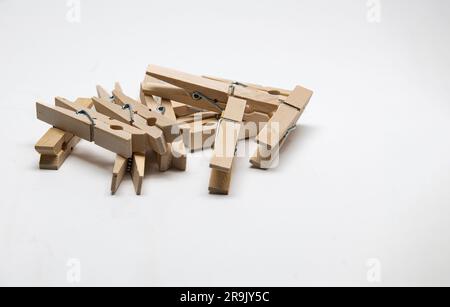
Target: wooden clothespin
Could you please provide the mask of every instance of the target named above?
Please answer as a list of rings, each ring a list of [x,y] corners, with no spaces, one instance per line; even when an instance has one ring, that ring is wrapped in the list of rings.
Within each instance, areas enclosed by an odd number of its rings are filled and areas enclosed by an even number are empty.
[[[141,130],[147,134],[149,143],[150,143],[152,150],[160,154],[164,154],[167,152],[166,139],[165,135],[162,130],[155,124],[158,122],[167,130],[171,127],[175,127],[174,131],[178,131],[178,124],[175,122],[169,122],[164,119],[145,109],[146,108],[139,110],[139,103],[130,99],[127,101],[130,103],[123,103],[117,104],[107,98],[108,92],[100,86],[97,86],[97,90],[99,98],[94,97],[93,99],[96,110],[106,116],[108,116],[114,119],[133,126]],[[172,135],[169,131],[166,135]],[[148,122],[150,122],[154,125],[149,125]],[[143,113],[146,117],[141,116]]]
[[[188,117],[205,110],[219,114],[222,112],[219,108],[225,108],[224,103],[217,103],[218,108],[210,102],[206,103],[202,95],[194,97],[198,97],[194,100],[185,90],[169,84],[164,84],[153,82],[146,82],[141,85],[141,91],[147,95],[159,95],[169,99],[176,99],[179,101],[183,102],[183,105],[189,105],[194,106],[194,109],[188,109],[185,115],[176,115],[179,117]],[[244,122],[253,122],[257,124],[262,123],[267,123],[273,112],[264,113],[264,112],[253,111],[248,106],[244,115]],[[268,110],[274,111],[271,107]],[[229,87],[234,84],[228,84]]]
[[[253,156],[250,161],[252,165],[258,168],[265,169],[270,168],[273,162],[278,156],[279,150],[286,140],[290,133],[296,126],[296,124],[309,102],[314,92],[300,86],[297,86],[293,92],[283,101],[268,123],[261,131],[257,137],[256,140],[259,145],[257,152]]]
[[[52,107],[36,102],[37,118],[61,130],[65,131],[90,142],[93,142],[99,146],[126,157],[131,157],[134,150],[140,152],[149,145],[144,142],[133,142],[134,138],[145,139],[142,131],[138,130],[133,127],[115,120],[111,120],[106,116],[86,108],[82,105],[68,101],[62,98],[56,98],[56,107]],[[132,146],[137,143],[136,148]]]
[[[229,96],[233,96],[247,101],[247,105],[245,113],[249,114],[256,112],[270,114],[276,111],[280,103],[277,95],[272,95],[266,92],[254,90],[237,83],[231,86],[223,82],[204,78],[178,71],[161,67],[154,65],[150,65],[147,70],[147,74],[158,79],[166,82],[170,85],[152,83],[143,85],[144,92],[154,95],[167,98],[190,105],[196,108],[215,112],[220,114],[225,108]]]
[[[154,146],[153,150],[159,150],[164,147],[165,149],[165,141],[159,128],[147,126],[145,120],[130,109],[127,110],[114,103],[111,99],[112,96],[103,88],[101,86],[97,86],[98,98],[93,98],[96,109],[103,114],[110,117],[137,127],[147,135],[149,144],[154,144],[158,143],[160,145]],[[146,155],[147,149],[140,152],[134,152],[132,157],[127,158],[120,155],[116,155],[113,171],[111,187],[111,192],[114,196],[122,182],[126,173],[130,173],[135,189],[137,195],[141,195],[142,191],[143,180],[145,175]]]
[[[38,153],[40,153],[40,160],[39,165],[40,169],[53,170],[57,170],[60,168],[76,146],[81,140],[79,137],[75,136],[71,133],[55,128],[50,128],[40,140],[36,143],[35,148]],[[93,105],[93,101],[89,98],[80,98],[75,101],[85,108],[90,109]]]
[[[221,194],[228,195],[231,181],[231,174],[236,151],[247,101],[245,100],[234,97],[229,97],[226,107],[218,126],[217,135],[215,140],[214,151],[210,166],[212,168],[209,186],[209,190],[211,194]]]

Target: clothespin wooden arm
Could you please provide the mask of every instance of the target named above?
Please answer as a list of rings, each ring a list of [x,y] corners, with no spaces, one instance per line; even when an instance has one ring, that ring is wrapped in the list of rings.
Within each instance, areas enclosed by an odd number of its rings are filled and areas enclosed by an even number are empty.
[[[261,146],[266,146],[268,150],[277,147],[286,136],[290,130],[294,128],[297,122],[310,100],[313,94],[313,92],[298,85],[291,94],[280,106],[268,123],[262,130],[257,137],[256,140]]]
[[[189,105],[199,110],[206,110],[217,114],[221,112],[220,108],[221,109],[225,109],[226,105],[221,103],[214,105],[208,102],[203,99],[197,100],[192,99],[186,91],[180,88],[171,85],[158,83],[142,83],[142,90],[145,95],[152,95],[180,102],[184,104]],[[244,115],[244,121],[249,122],[253,122],[257,124],[262,123],[267,123],[270,118],[269,114],[260,112],[250,112],[249,113],[250,109],[247,105],[246,109],[246,113]],[[192,115],[192,111],[188,111],[186,115]],[[220,109],[217,108],[218,105]]]
[[[58,170],[70,155],[75,147],[80,142],[80,138],[68,132],[52,127],[45,134],[36,144],[35,147],[36,151],[41,154],[39,165],[40,169],[54,170]],[[88,98],[79,98],[76,102],[86,108],[90,109],[93,105],[93,101]]]
[[[166,141],[164,136],[162,130],[155,126],[149,126],[146,121],[142,117],[137,114],[133,114],[133,110],[125,110],[121,107],[113,103],[104,101],[104,100],[97,98],[93,98],[96,109],[101,113],[107,116],[140,129],[144,133],[148,136],[148,140],[145,142],[150,144],[151,149],[158,153],[165,153],[167,150],[166,145]]]
[[[121,123],[117,122],[117,125],[109,124],[95,118],[96,114],[89,110],[82,108],[76,112],[72,110],[79,106],[60,100],[62,104],[68,105],[70,109],[63,108],[58,106],[50,107],[40,103],[36,103],[37,118],[55,127],[73,134],[90,142],[95,142],[97,145],[126,157],[131,157],[133,152],[132,141],[132,136],[130,132],[125,131]]]
[[[218,129],[215,143],[213,156],[210,163],[211,171],[209,186],[210,193],[228,195],[231,182],[231,173],[234,159],[236,152],[236,148],[240,133],[244,113],[246,105],[246,101],[235,97],[230,97],[225,111],[222,116]]]
[[[68,142],[74,135],[66,132],[56,128],[50,128],[41,138],[36,144],[35,148],[37,152],[43,155],[51,155],[56,156],[63,148],[64,144]]]
[[[132,105],[128,105],[126,110],[122,107],[110,99],[105,99],[105,97],[110,97],[106,90],[98,86],[97,93],[103,97],[101,98],[93,98],[96,109],[101,113],[107,116],[118,120],[124,123],[127,123],[135,127],[140,129],[147,134],[151,148],[156,152],[160,154],[166,153],[168,149],[166,145],[166,140],[162,130],[158,126],[148,125],[148,121],[137,113],[134,108],[136,101]],[[126,103],[121,105],[126,106]]]
[[[132,126],[124,119],[126,115],[123,113],[120,115],[124,118],[116,117],[122,120],[116,120],[113,114],[102,114],[93,110],[87,110],[80,104],[76,102],[72,102],[64,98],[58,97],[55,100],[55,105],[75,112],[83,111],[88,118],[93,120],[96,123],[94,128],[103,127],[111,132],[115,135],[121,131],[130,135],[132,142],[132,151],[135,152],[143,153],[151,149],[150,143],[147,137],[146,132]],[[98,135],[94,141],[97,143],[102,142],[103,138],[98,139]],[[103,147],[107,148],[111,145],[106,144]],[[97,98],[93,97],[94,105]],[[102,134],[102,131],[97,131],[97,134]]]
[[[160,92],[154,94],[144,91],[144,85],[148,83],[155,84],[165,85],[177,89],[177,88],[164,82],[160,80],[145,74],[144,79],[140,86],[140,95],[141,103],[145,105],[152,110],[160,112],[161,107],[165,110],[165,106],[161,105],[163,101],[170,101],[173,111],[177,117],[183,116],[187,116],[201,111],[200,109],[190,106],[182,102],[182,98],[174,96],[170,97],[166,97],[166,92]],[[160,101],[155,101],[155,96],[163,99]],[[170,88],[169,90],[167,92],[170,92]],[[186,94],[184,92],[183,96]]]
[[[225,107],[225,104],[222,103],[209,101],[198,96],[194,96],[198,99],[193,99],[192,95],[190,95],[187,91],[183,89],[169,84],[153,83],[148,82],[142,84],[142,89],[145,95],[151,95],[156,96],[175,101],[188,105],[195,108],[199,110],[206,110],[212,112],[218,113],[220,114]]]
[[[236,153],[236,149],[240,134],[243,116],[245,111],[246,101],[235,97],[230,97],[228,101],[227,107],[222,116],[222,118],[219,122],[215,143],[213,156],[209,167],[225,172],[231,172],[233,161]]]
[[[147,74],[161,80],[180,88],[186,91],[193,100],[203,100],[213,105],[217,104],[219,108],[223,110],[219,104],[226,104],[230,95],[247,101],[246,113],[259,112],[269,114],[273,113],[279,106],[278,96],[272,95],[262,91],[257,91],[237,85],[231,86],[225,83],[219,81],[208,79],[178,71],[161,67],[154,65],[150,65],[147,70]]]

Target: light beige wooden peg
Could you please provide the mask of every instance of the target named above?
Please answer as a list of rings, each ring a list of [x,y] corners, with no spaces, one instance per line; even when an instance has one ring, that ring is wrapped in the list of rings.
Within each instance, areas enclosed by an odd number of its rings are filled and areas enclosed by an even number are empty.
[[[111,193],[114,195],[117,191],[127,171],[128,163],[129,159],[123,157],[119,155],[116,155],[116,157],[113,169],[113,176],[111,186]]]
[[[271,163],[277,158],[279,150],[286,140],[286,139],[289,134],[296,126],[296,124],[309,102],[313,94],[313,92],[298,85],[288,98],[283,102],[265,127],[261,131],[257,137],[256,140],[259,145],[257,152],[252,157],[250,161],[253,166],[264,169],[270,168]]]
[[[106,123],[97,117],[102,117],[97,115],[94,111],[87,109],[81,109],[77,112],[64,108],[58,106],[50,107],[40,103],[36,103],[37,114],[37,118],[57,128],[75,135],[90,142],[94,142],[98,145],[115,153],[120,154],[126,157],[131,157],[133,152],[132,141],[132,134],[124,130],[126,125],[119,122],[110,122]],[[66,104],[68,102],[62,101]]]
[[[143,180],[145,175],[145,168],[146,158],[145,154],[137,154],[137,153],[133,155],[132,166],[131,174],[137,195],[141,195],[142,189]]]
[[[132,158],[125,158],[119,155],[116,156],[115,162],[113,170],[113,174],[111,186],[111,194],[115,195],[122,182],[124,178],[126,173],[130,173],[135,189],[137,195],[141,195],[142,191],[143,180],[145,175],[145,168],[146,158],[145,154],[134,153]]]
[[[215,142],[213,155],[210,164],[212,169],[209,187],[210,194],[222,194],[227,195],[229,192],[231,180],[231,173],[236,152],[237,142],[238,142],[246,105],[247,101],[234,97],[230,97],[227,103],[226,111],[223,112],[221,122],[220,120]]]
[[[159,134],[150,135],[149,131],[144,129],[139,129],[135,124],[131,125],[129,123],[131,117],[129,112],[122,110],[122,108],[112,103],[107,103],[108,106],[116,107],[106,110],[100,107],[98,103],[102,103],[102,101],[95,97],[92,99],[96,108],[105,112],[105,114],[91,110],[88,111],[89,115],[96,121],[96,126],[103,127],[109,126],[110,129],[117,131],[123,131],[130,134],[132,139],[132,146],[133,152],[144,153],[152,149],[159,150],[163,150],[161,147],[165,148],[164,144],[164,139],[160,130],[156,130]],[[63,98],[58,97],[54,100],[56,105],[73,111],[83,109],[80,104],[71,102]],[[156,143],[160,146],[155,146]]]
[[[68,132],[55,128],[50,128],[46,134],[38,141],[35,147],[37,151],[41,154],[39,165],[40,169],[53,170],[58,170],[69,156],[81,139]],[[83,107],[90,108],[93,106],[93,100],[86,98],[80,98],[75,102]]]
[[[154,65],[150,65],[147,70],[147,74],[172,85],[179,89],[173,88],[170,90],[180,98],[174,100],[191,105],[195,107],[220,113],[224,110],[223,105],[226,105],[229,96],[233,96],[247,101],[246,113],[259,112],[268,114],[272,114],[280,106],[279,96],[237,85],[231,86],[223,82],[204,78],[178,71]],[[157,84],[152,84],[152,93],[158,92],[156,90]],[[161,95],[169,91],[169,89],[160,89]],[[181,100],[181,97],[187,95],[190,99]],[[146,85],[143,90],[150,90]]]
[[[198,109],[191,106],[177,101],[177,97],[173,97],[169,93],[162,91],[158,91],[155,95],[150,91],[145,88],[152,84],[156,84],[160,87],[162,81],[158,82],[154,81],[149,81],[141,83],[140,95],[141,103],[145,105],[152,110],[158,110],[159,107],[161,107],[161,104],[157,102],[153,95],[156,97],[162,97],[167,101],[171,101],[172,107],[176,117],[182,117],[192,115],[202,110]],[[181,99],[185,99],[190,98],[183,92]],[[145,76],[154,80],[158,80],[154,78],[149,76]],[[174,88],[173,86],[166,84],[169,88]]]
[[[43,155],[49,155],[56,156],[62,150],[64,146],[74,135],[66,132],[56,128],[50,128],[35,145],[35,148],[37,152]]]
[[[94,97],[93,99],[95,106],[96,110],[100,113],[116,120],[134,127],[135,130],[139,130],[145,136],[146,140],[141,140],[141,144],[149,145],[145,147],[146,151],[151,149],[159,153],[163,153],[167,152],[166,142],[163,134],[161,130],[154,126],[148,126],[143,118],[136,114],[132,115],[129,110],[125,110],[120,106],[110,102]],[[145,152],[142,150],[135,150],[141,152]],[[133,145],[138,146],[138,143]]]
[[[165,154],[168,149],[166,145],[166,139],[162,130],[154,124],[157,120],[153,121],[143,117],[140,115],[145,111],[141,110],[139,112],[135,110],[136,105],[139,109],[140,108],[139,104],[135,101],[130,105],[126,111],[123,107],[127,105],[123,102],[119,104],[113,103],[115,100],[110,99],[107,91],[98,85],[97,90],[99,98],[93,98],[96,110],[105,115],[133,126],[141,130],[147,134],[152,149],[159,154]],[[121,91],[120,85],[117,84],[118,90]],[[179,124],[173,123],[174,126]],[[129,98],[129,102],[131,102],[131,98]]]

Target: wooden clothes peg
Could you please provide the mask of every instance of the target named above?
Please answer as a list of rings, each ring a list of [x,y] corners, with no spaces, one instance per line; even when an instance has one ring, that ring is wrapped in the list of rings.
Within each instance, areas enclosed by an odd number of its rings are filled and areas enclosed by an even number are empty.
[[[126,158],[120,155],[116,155],[113,172],[111,187],[111,193],[115,195],[124,178],[126,173],[130,173],[135,189],[137,195],[141,195],[142,191],[143,180],[145,175],[146,154],[146,150],[141,152],[135,152],[132,157]],[[98,85],[97,87],[98,98],[93,98],[96,109],[105,115],[123,122],[133,125],[136,119],[140,115],[131,116],[131,113],[125,110],[112,102],[112,96],[105,89]],[[151,138],[157,138],[157,136],[162,136],[162,132],[158,131],[155,136],[154,129],[144,129],[143,131]],[[149,142],[154,144],[155,140]],[[145,123],[141,123],[141,125],[145,125]],[[140,141],[145,143],[145,140]],[[158,149],[161,146],[157,146]]]
[[[37,102],[36,106],[38,119],[64,131],[71,133],[90,142],[94,142],[99,146],[128,158],[132,156],[133,152],[145,152],[151,148],[145,132],[120,121],[110,119],[109,117],[92,110],[84,108],[81,104],[74,103],[62,98],[56,98],[56,107],[50,107]]]
[[[35,148],[38,153],[40,153],[40,160],[39,165],[40,169],[51,170],[58,170],[63,165],[65,161],[70,155],[76,146],[81,140],[79,137],[65,131],[55,128],[50,128],[44,136],[36,143]],[[88,98],[80,98],[75,102],[86,108],[91,108],[93,105],[93,101]]]
[[[242,121],[247,103],[245,100],[234,97],[229,97],[226,108],[219,123],[217,134],[215,141],[213,156],[210,163],[211,173],[209,188],[210,194],[229,194],[231,179],[231,174],[237,146],[242,125]]]
[[[273,162],[278,156],[279,150],[286,140],[289,134],[296,126],[296,124],[309,102],[314,92],[300,86],[297,86],[290,96],[283,102],[265,127],[261,131],[257,137],[256,140],[259,145],[257,152],[252,157],[250,161],[253,166],[263,169],[269,169]]]
[[[166,139],[163,132],[159,127],[148,125],[148,119],[143,118],[139,113],[135,113],[136,103],[132,105],[126,104],[119,105],[114,103],[110,100],[106,99],[107,94],[105,90],[98,86],[98,93],[101,98],[94,97],[93,99],[96,110],[104,115],[133,126],[143,131],[147,136],[152,150],[163,155],[167,152]],[[178,129],[178,123],[172,123],[172,125],[176,125],[176,129]]]
[[[154,94],[158,93],[167,98],[187,104],[197,108],[214,112],[221,113],[225,108],[229,96],[233,96],[247,101],[246,113],[260,112],[267,114],[271,114],[276,111],[279,105],[278,96],[244,87],[237,84],[231,86],[223,82],[217,81],[154,65],[150,65],[147,70],[147,74],[172,85],[172,86],[155,84],[143,85],[144,90]]]

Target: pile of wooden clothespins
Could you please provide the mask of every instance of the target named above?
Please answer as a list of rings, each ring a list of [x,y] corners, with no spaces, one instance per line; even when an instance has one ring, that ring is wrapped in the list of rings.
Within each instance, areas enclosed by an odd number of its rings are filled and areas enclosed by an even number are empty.
[[[40,169],[58,170],[81,139],[94,143],[116,154],[111,188],[112,194],[116,192],[125,174],[130,172],[138,196],[141,192],[145,169],[146,155],[149,151],[155,151],[160,171],[166,171],[171,168],[186,171],[187,159],[186,146],[191,152],[213,147],[214,151],[210,164],[211,172],[209,191],[213,194],[229,194],[231,175],[238,140],[255,137],[259,145],[256,153],[251,157],[250,162],[254,167],[264,169],[270,168],[286,138],[296,126],[297,122],[314,93],[308,89],[298,86],[292,91],[204,76],[197,76],[153,65],[149,65],[140,90],[140,101],[125,95],[119,84],[115,84],[115,89],[110,93],[98,85],[96,98],[79,98],[73,102],[57,96],[54,107],[36,102],[37,118],[53,126],[38,142],[35,147],[40,156]]]

